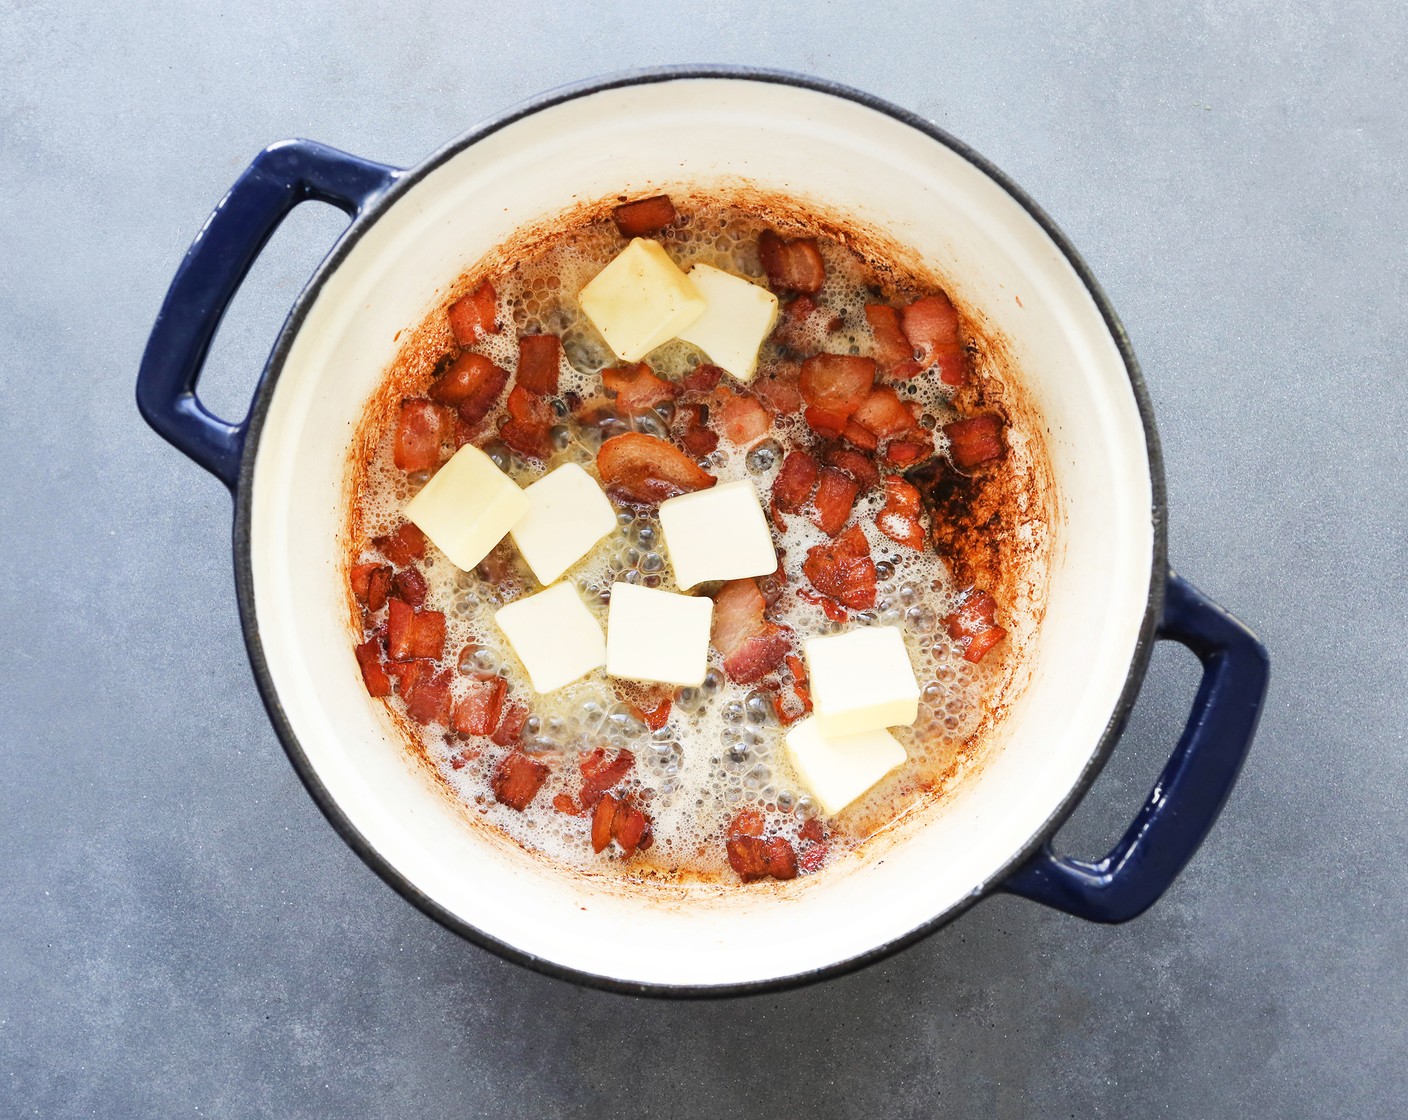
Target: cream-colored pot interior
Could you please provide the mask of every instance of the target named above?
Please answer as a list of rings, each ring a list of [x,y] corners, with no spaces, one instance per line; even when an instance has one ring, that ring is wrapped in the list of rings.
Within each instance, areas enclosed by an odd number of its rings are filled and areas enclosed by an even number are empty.
[[[1101,312],[1063,253],[1026,210],[993,179],[943,143],[876,109],[817,90],[754,80],[684,78],[594,92],[521,117],[453,155],[401,193],[346,254],[307,310],[272,393],[254,461],[249,523],[255,621],[267,668],[293,735],[331,799],[387,867],[455,919],[528,955],[614,981],[706,987],[771,981],[831,966],[876,949],[930,922],[979,890],[1043,827],[1091,762],[1129,674],[1149,596],[1154,543],[1148,449],[1129,375]],[[339,568],[346,455],[363,406],[395,352],[397,332],[418,322],[459,274],[516,229],[584,199],[738,178],[856,218],[912,247],[1007,337],[1045,420],[1060,510],[1045,622],[1029,648],[1032,677],[1000,729],[989,764],[951,799],[876,861],[783,891],[733,890],[683,904],[637,895],[555,871],[472,826],[407,758],[379,705],[366,696],[352,653]]]

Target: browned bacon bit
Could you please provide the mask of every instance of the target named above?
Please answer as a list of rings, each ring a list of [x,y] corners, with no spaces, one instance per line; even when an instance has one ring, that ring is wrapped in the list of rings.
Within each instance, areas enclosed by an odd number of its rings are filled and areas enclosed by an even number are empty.
[[[718,445],[719,435],[706,426],[708,415],[707,407],[700,402],[685,401],[678,404],[670,426],[671,435],[692,457],[701,458],[713,452]]]
[[[879,439],[870,431],[852,419],[846,421],[841,431],[842,438],[860,450],[867,452],[873,452],[879,447]]]
[[[397,566],[404,566],[425,556],[426,538],[420,528],[411,522],[407,521],[400,524],[392,533],[375,537],[372,541],[373,546]]]
[[[820,843],[808,843],[803,846],[802,852],[798,859],[799,870],[803,873],[811,874],[819,870],[824,863],[828,850],[828,845]]]
[[[614,394],[616,407],[620,412],[633,416],[641,415],[663,402],[673,399],[676,393],[676,385],[656,376],[647,362],[639,362],[632,366],[626,366],[603,370],[602,375],[604,385],[609,393]]]
[[[614,839],[621,849],[624,856],[629,859],[638,848],[650,847],[651,841],[649,818],[627,798],[617,798],[607,794],[599,800],[594,808],[591,833],[593,850],[600,854]]]
[[[434,663],[424,659],[401,661],[385,661],[383,667],[387,674],[394,679],[396,692],[404,698],[409,696],[416,685],[427,672],[434,673]]]
[[[891,476],[884,480],[886,504],[876,518],[877,528],[889,538],[914,550],[923,550],[926,541],[925,532],[919,520],[920,510],[920,493],[914,486],[897,477]]]
[[[495,769],[491,778],[492,790],[497,801],[521,813],[531,802],[549,775],[549,766],[515,749],[503,758]]]
[[[500,428],[500,436],[509,447],[523,455],[535,458],[545,458],[551,450],[550,433],[553,416],[551,408],[545,400],[520,385],[516,385],[510,392],[506,402],[507,418]]]
[[[812,818],[803,823],[799,830],[799,837],[803,840],[818,843],[824,839],[824,828],[821,821],[817,818]]]
[[[419,607],[423,605],[427,594],[427,583],[421,572],[412,565],[397,572],[390,582],[391,594],[412,607]]]
[[[386,593],[390,585],[391,570],[388,566],[372,562],[353,565],[349,572],[349,583],[355,598],[360,602],[367,605],[373,613],[381,609],[385,604]],[[374,591],[378,590],[373,583],[379,585],[380,601],[373,603]]]
[[[391,681],[381,661],[380,641],[373,638],[355,647],[354,652],[368,692],[372,697],[385,697],[391,693]]]
[[[652,706],[632,705],[633,709],[639,716],[642,722],[652,731],[660,730],[668,721],[672,706],[671,698],[665,697]]]
[[[802,364],[799,381],[799,390],[806,405],[805,416],[807,424],[820,434],[836,437],[844,432],[847,421],[870,393],[875,373],[875,362],[871,359],[848,355],[820,354],[808,359]]]
[[[792,416],[801,410],[803,403],[795,376],[758,376],[749,386],[775,417]]]
[[[593,813],[591,831],[591,841],[594,852],[599,853],[609,846],[613,837],[613,828],[617,802],[615,798],[608,794],[603,796],[597,801]]]
[[[658,195],[623,204],[613,208],[613,218],[622,235],[629,238],[644,236],[658,231],[673,222],[678,214],[668,195]]]
[[[433,469],[438,465],[442,442],[447,438],[450,428],[448,417],[441,406],[425,398],[412,398],[401,402],[395,438],[393,456],[395,464],[399,469],[409,472]]]
[[[874,606],[876,590],[876,571],[865,535],[858,525],[853,525],[833,541],[812,547],[803,563],[803,571],[815,588],[853,610],[867,609]]]
[[[609,439],[602,444],[597,456],[598,471],[609,492],[621,500],[652,505],[678,495],[714,487],[717,480],[699,467],[679,450],[663,440],[643,433],[630,432]]]
[[[728,677],[736,683],[752,683],[776,669],[790,648],[790,634],[786,629],[764,618],[766,601],[753,578],[727,581],[715,596],[711,643],[723,657],[723,667]]]
[[[771,426],[771,417],[765,407],[754,397],[737,393],[727,389],[720,389],[718,395],[718,402],[716,413],[721,434],[740,447],[749,448],[766,434]]]
[[[572,816],[579,816],[583,814],[583,810],[574,802],[570,795],[560,793],[554,796],[552,804],[557,812]]]
[[[463,347],[472,346],[484,333],[497,333],[496,318],[496,293],[491,283],[485,279],[472,292],[449,307],[447,313],[451,329],[458,344]]]
[[[761,262],[771,285],[776,289],[815,295],[825,282],[825,266],[814,238],[803,238],[787,241],[771,230],[765,230],[759,235],[759,250]]]
[[[929,435],[921,430],[908,434],[904,440],[893,440],[886,445],[884,457],[888,464],[901,468],[906,468],[933,454],[933,443]]]
[[[845,622],[848,617],[846,610],[832,598],[809,591],[805,588],[797,588],[796,595],[805,601],[820,606],[829,620],[837,622]]]
[[[856,410],[852,417],[853,421],[881,439],[891,438],[908,432],[917,427],[917,422],[909,406],[899,398],[894,389],[884,386],[875,389]]]
[[[825,450],[824,457],[827,464],[846,473],[858,483],[862,491],[868,490],[880,482],[880,473],[872,458],[848,447],[837,445]]]
[[[794,654],[789,654],[786,658],[786,663],[793,680],[793,690],[801,706],[801,715],[812,710],[812,704],[807,675],[801,658]]]
[[[391,598],[389,603],[387,646],[389,658],[399,661],[422,658],[437,659],[442,655],[445,635],[445,616],[442,612],[417,610],[397,598]]]
[[[950,456],[955,466],[966,471],[986,462],[1001,457],[1005,449],[1001,436],[1001,421],[993,415],[982,414],[944,425],[943,430],[950,440]]]
[[[725,371],[721,367],[707,363],[701,363],[692,370],[682,379],[681,384],[686,391],[706,393],[711,391],[717,387]]]
[[[819,471],[817,461],[807,451],[795,449],[788,452],[773,484],[772,501],[775,510],[786,512],[797,512],[807,503],[816,485]]]
[[[507,689],[507,682],[502,677],[494,676],[487,680],[472,680],[461,699],[454,705],[453,729],[461,735],[490,735],[498,726]]]
[[[762,839],[762,819],[756,812],[746,811],[739,814],[730,825],[726,840],[726,849],[730,865],[745,883],[769,877],[784,880],[795,878],[798,872],[796,856],[791,844],[781,837]]]
[[[602,748],[598,747],[582,757],[578,763],[583,779],[580,800],[584,808],[591,808],[596,805],[605,793],[624,779],[634,766],[635,758],[631,751],[623,749],[613,754]]]
[[[894,307],[883,305],[866,305],[864,312],[875,343],[874,356],[880,368],[888,374],[903,366],[907,369],[909,364],[917,365],[913,360],[915,349],[901,330],[898,311]]]
[[[939,368],[941,381],[950,385],[962,385],[967,379],[967,358],[960,341],[958,331],[959,323],[958,314],[946,294],[938,293],[918,299],[901,312],[902,331],[913,347],[921,351],[926,361]]]
[[[428,670],[421,674],[405,696],[407,715],[420,724],[445,724],[449,723],[451,698],[450,693],[451,676],[449,671],[432,672]]]
[[[859,483],[846,473],[829,466],[821,469],[818,488],[814,500],[817,515],[813,518],[815,524],[833,538],[844,526],[849,517],[856,497],[860,489]]]
[[[943,621],[949,636],[960,644],[964,651],[965,660],[974,663],[981,661],[988,651],[1001,641],[1006,636],[1006,630],[995,623],[996,603],[989,593],[984,590],[973,589],[967,593],[954,613],[947,616]]]
[[[554,396],[558,390],[559,366],[562,351],[559,337],[551,334],[523,335],[519,340],[519,358],[516,373],[516,384],[539,396]]]
[[[519,740],[529,715],[528,708],[516,701],[507,701],[499,725],[490,737],[495,744],[502,746],[509,746]]]
[[[464,353],[431,385],[428,394],[432,400],[457,408],[460,419],[467,425],[477,424],[496,404],[508,380],[507,372],[482,355],[474,353]]]

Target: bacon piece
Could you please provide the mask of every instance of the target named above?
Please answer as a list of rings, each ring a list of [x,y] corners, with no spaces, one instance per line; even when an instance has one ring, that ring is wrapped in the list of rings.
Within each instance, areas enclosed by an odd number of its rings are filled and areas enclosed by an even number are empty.
[[[808,843],[803,846],[802,852],[798,858],[799,871],[808,874],[815,873],[823,864],[829,849],[829,845],[817,843]]]
[[[630,858],[644,841],[649,832],[649,821],[645,814],[628,800],[623,800],[617,804],[613,819],[612,831],[615,839],[626,858]]]
[[[592,818],[591,841],[594,852],[599,853],[609,846],[612,840],[615,815],[618,803],[615,798],[608,794],[602,796],[596,803]]]
[[[739,835],[730,837],[726,842],[726,850],[730,864],[745,884],[769,877],[781,880],[795,879],[799,871],[796,856],[793,846],[781,836],[765,840],[758,837]]]
[[[484,280],[469,294],[449,306],[447,314],[451,329],[458,344],[463,347],[472,346],[484,333],[497,333],[496,318],[496,293],[490,281]]]
[[[950,456],[955,466],[966,471],[985,462],[1002,457],[1005,449],[1001,436],[1001,421],[995,415],[981,414],[944,425],[943,430],[950,440]]]
[[[833,312],[821,310],[816,302],[808,295],[800,295],[782,307],[773,335],[774,340],[791,350],[799,353],[814,352],[821,335],[836,330],[840,324],[840,317]]]
[[[743,810],[736,814],[729,824],[728,831],[728,837],[744,836],[757,838],[763,836],[764,826],[764,819],[761,813],[756,810]]]
[[[771,230],[765,230],[759,236],[759,252],[762,264],[771,285],[774,289],[810,294],[818,293],[825,281],[825,266],[815,239],[803,238],[787,241]]]
[[[508,373],[483,355],[468,352],[460,355],[442,375],[431,385],[428,394],[433,401],[455,407],[464,425],[472,426],[484,418],[495,406],[508,380]]]
[[[387,642],[388,654],[391,659],[401,661],[421,658],[436,659],[442,657],[445,634],[445,616],[442,612],[417,610],[397,598],[391,598],[388,603],[389,608]]]
[[[405,566],[416,560],[423,558],[427,541],[423,532],[414,523],[407,521],[401,523],[392,533],[372,538],[372,545],[396,566]]]
[[[707,363],[701,363],[688,373],[681,381],[681,385],[686,391],[705,393],[710,392],[718,386],[725,371],[719,366]]]
[[[829,620],[839,622],[845,622],[848,617],[846,610],[831,597],[810,592],[804,588],[798,588],[796,592],[799,598],[805,601],[821,607]]]
[[[700,458],[714,452],[720,436],[706,426],[708,411],[706,406],[700,402],[685,401],[679,404],[671,421],[670,433],[690,455]]]
[[[583,810],[574,802],[570,795],[559,793],[553,797],[553,806],[556,811],[571,816],[579,816],[583,814]]]
[[[638,705],[632,705],[633,709],[648,728],[653,731],[662,729],[668,721],[672,706],[671,698],[666,697],[661,699],[651,707],[645,707]]]
[[[506,404],[508,416],[501,425],[500,436],[509,447],[523,455],[534,458],[546,458],[551,449],[550,430],[553,420],[552,409],[546,401],[519,384],[510,391]]]
[[[939,368],[942,382],[951,385],[962,385],[967,379],[967,358],[959,337],[959,318],[956,310],[946,294],[941,292],[918,299],[901,311],[901,329],[912,346],[923,353],[925,361]]]
[[[392,594],[405,603],[413,607],[423,606],[427,593],[427,583],[421,572],[413,566],[409,566],[396,573],[390,584]]]
[[[777,376],[760,376],[750,383],[750,387],[775,417],[791,416],[802,410],[803,402],[795,377]]]
[[[847,420],[842,429],[841,435],[846,441],[863,452],[873,452],[877,450],[879,445],[879,440],[874,434],[853,420]]]
[[[906,363],[913,363],[915,348],[901,330],[899,312],[890,305],[866,305],[864,312],[874,340],[874,356],[880,368],[888,374]]]
[[[891,438],[908,432],[917,427],[917,422],[912,412],[905,402],[901,401],[894,389],[887,386],[875,388],[854,413],[851,420],[881,439]]]
[[[438,465],[442,442],[448,438],[450,425],[444,409],[439,405],[425,398],[411,398],[401,402],[400,406],[393,453],[395,465],[400,469],[408,472],[430,470]]]
[[[529,805],[546,780],[550,769],[547,765],[528,756],[520,751],[514,750],[504,757],[495,769],[491,778],[491,785],[496,800],[512,809],[521,812]]]
[[[920,508],[920,494],[916,488],[902,479],[892,476],[884,480],[886,504],[876,518],[877,527],[889,538],[912,549],[923,550],[926,541],[925,532],[919,520]]]
[[[621,500],[652,505],[680,494],[711,488],[718,480],[701,469],[678,449],[661,439],[641,433],[630,432],[614,437],[604,442],[597,455],[598,471],[608,491]]]
[[[498,727],[508,684],[502,677],[495,676],[487,680],[472,680],[463,696],[455,703],[452,726],[457,733],[468,735],[489,735]]]
[[[421,724],[445,724],[449,723],[451,702],[450,689],[451,676],[449,671],[432,672],[427,668],[405,694],[406,711],[410,718]]]
[[[810,498],[817,481],[819,470],[816,460],[805,450],[795,449],[788,452],[773,484],[772,501],[775,510],[787,512],[798,512]]]
[[[723,668],[730,679],[737,683],[752,683],[776,669],[790,648],[790,632],[765,618],[766,601],[753,578],[727,581],[714,597],[714,609],[710,642],[723,657]]]
[[[391,582],[391,568],[386,565],[371,562],[354,565],[349,572],[349,583],[356,599],[367,606],[370,611],[374,613],[384,607]]]
[[[613,209],[613,218],[622,235],[628,238],[644,236],[656,232],[675,221],[677,213],[670,197],[663,194],[619,205]]]
[[[635,765],[635,755],[626,748],[612,754],[604,748],[598,747],[581,758],[578,763],[583,780],[580,798],[581,803],[586,809],[595,806],[605,793],[622,781]]]
[[[824,452],[824,458],[827,464],[846,473],[858,483],[862,491],[868,490],[880,482],[880,472],[871,458],[851,448],[836,445]]]
[[[382,663],[380,643],[375,637],[355,647],[354,652],[368,692],[372,697],[385,697],[391,693],[391,681]]]
[[[973,589],[966,594],[955,612],[945,617],[943,621],[949,636],[960,644],[964,651],[965,660],[974,663],[980,662],[987,652],[1002,640],[1008,632],[995,621],[997,603],[986,590]]]
[[[388,675],[394,680],[396,692],[404,698],[408,697],[425,674],[434,672],[434,663],[424,659],[403,661],[385,661],[383,666]]]
[[[559,336],[550,334],[524,335],[519,340],[519,356],[515,379],[517,385],[538,396],[554,396],[558,390],[559,366],[562,350]]]
[[[888,443],[884,451],[884,458],[891,465],[902,468],[906,468],[933,454],[932,438],[921,430],[910,434],[904,440],[894,440]]]
[[[602,371],[602,376],[605,388],[615,395],[616,408],[627,415],[635,416],[643,414],[664,401],[672,400],[676,394],[676,387],[673,383],[656,376],[647,362],[641,362],[631,366],[618,367]]]
[[[518,741],[521,736],[529,714],[528,708],[516,701],[508,701],[504,708],[499,725],[489,738],[499,746],[508,746]]]
[[[799,836],[802,840],[817,843],[821,842],[824,838],[824,828],[821,821],[817,818],[811,818],[803,823],[799,830]]]
[[[799,389],[804,402],[810,407],[828,414],[837,414],[848,419],[872,392],[876,366],[872,359],[848,355],[819,354],[805,360],[800,368]]]
[[[844,526],[849,517],[856,497],[860,489],[859,483],[848,474],[829,466],[821,469],[818,487],[814,500],[816,511],[813,522],[829,536],[835,537]]]
[[[719,391],[719,401],[716,413],[721,434],[740,447],[750,447],[765,436],[771,426],[771,415],[756,398],[725,389]]]
[[[853,610],[868,609],[874,605],[876,590],[876,571],[865,536],[858,525],[853,525],[833,541],[810,548],[803,564],[804,573],[815,588]]]
[[[786,664],[792,677],[794,692],[801,706],[801,715],[812,710],[812,703],[806,670],[801,658],[792,653],[786,657]]]

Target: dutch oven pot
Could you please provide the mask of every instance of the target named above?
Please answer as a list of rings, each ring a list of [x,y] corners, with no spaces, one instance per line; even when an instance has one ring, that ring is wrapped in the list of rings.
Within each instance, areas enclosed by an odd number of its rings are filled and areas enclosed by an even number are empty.
[[[233,490],[238,601],[252,666],[270,716],[299,775],[329,820],[368,865],[411,902],[463,937],[541,971],[616,990],[674,995],[722,994],[781,987],[841,973],[916,941],[991,891],[1006,890],[1093,921],[1132,919],[1161,896],[1207,834],[1237,777],[1257,722],[1268,676],[1268,656],[1250,632],[1167,568],[1162,467],[1148,397],[1125,333],[1087,268],[1047,216],[996,168],[926,121],[864,93],[792,74],[708,68],[631,73],[557,91],[471,131],[418,166],[401,171],[303,140],[275,144],[260,154],[215,210],[181,263],[156,322],[138,375],[137,403],[152,428]],[[1031,676],[996,729],[986,765],[942,804],[904,827],[862,866],[795,882],[675,898],[557,869],[467,820],[407,754],[379,704],[367,698],[353,655],[341,566],[349,445],[365,404],[396,351],[398,332],[421,321],[463,271],[517,229],[583,200],[740,179],[878,228],[915,251],[1007,339],[1045,426],[1059,506],[1046,616],[1025,654]],[[353,220],[292,308],[242,422],[215,418],[194,395],[203,361],[222,314],[263,244],[292,208],[311,198],[341,207]],[[1048,841],[1092,783],[1119,735],[1158,639],[1180,642],[1202,659],[1203,675],[1186,728],[1138,817],[1106,858],[1088,863],[1054,853]]]

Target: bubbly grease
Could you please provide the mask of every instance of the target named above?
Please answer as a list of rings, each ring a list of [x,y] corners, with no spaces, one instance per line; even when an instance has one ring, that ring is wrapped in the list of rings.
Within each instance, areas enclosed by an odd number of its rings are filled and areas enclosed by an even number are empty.
[[[606,677],[604,670],[546,696],[537,696],[491,616],[506,602],[541,589],[508,541],[474,572],[461,572],[431,544],[420,566],[430,587],[425,606],[447,614],[446,664],[453,666],[464,647],[474,645],[466,665],[507,678],[509,698],[525,702],[532,712],[521,746],[553,767],[547,783],[523,813],[496,803],[488,779],[505,750],[484,738],[454,736],[437,727],[418,727],[420,747],[468,807],[523,845],[567,866],[713,874],[727,870],[723,834],[741,808],[763,810],[771,833],[795,840],[797,828],[820,811],[790,769],[770,690],[728,682],[713,649],[704,685],[675,691],[666,726],[651,732],[630,710],[631,686]],[[939,621],[954,608],[956,590],[943,560],[930,549],[918,553],[886,538],[873,524],[884,497],[877,486],[858,498],[850,520],[865,531],[879,573],[876,607],[836,624],[797,594],[806,550],[829,539],[804,513],[779,515],[774,537],[790,580],[769,616],[803,638],[864,624],[900,627],[922,689],[919,716],[913,727],[894,729],[911,761],[827,825],[828,866],[931,790],[952,786],[977,756],[976,734],[988,700],[1007,672],[1008,641],[977,665],[967,663]],[[511,373],[516,366],[518,334],[551,331],[564,340],[559,393],[587,400],[602,396],[600,370],[616,363],[574,296],[625,244],[611,222],[601,220],[566,234],[534,257],[491,277],[498,292],[500,333],[487,336],[474,348]],[[614,845],[598,856],[589,843],[590,820],[555,810],[554,795],[580,792],[579,754],[600,746],[631,749],[637,762],[625,785],[651,818],[655,845],[626,864]],[[611,585],[619,580],[677,591],[654,512],[618,507],[618,528],[566,574],[604,626]],[[749,211],[718,205],[692,208],[659,237],[681,269],[702,261],[763,282],[755,242],[765,224]],[[869,355],[872,343],[862,307],[877,298],[877,277],[863,261],[835,242],[819,238],[828,276],[816,303],[841,320],[838,330],[826,332],[827,314],[813,315],[809,350]],[[595,452],[605,438],[630,430],[666,437],[672,405],[633,419],[608,412],[602,424],[582,427],[559,398],[553,456],[545,465],[520,457],[493,440],[478,441],[515,480],[525,485],[562,463],[577,462],[595,476]],[[394,424],[388,423],[357,487],[364,533],[359,559],[378,559],[369,539],[396,527],[403,506],[427,478],[403,473],[391,462]],[[787,450],[810,439],[800,416],[781,417],[765,440],[748,449],[724,440],[700,464],[721,482],[750,479],[766,508],[773,480]],[[945,444],[937,429],[955,416],[946,389],[935,378],[908,383],[900,390],[923,407],[923,423]],[[702,359],[696,349],[675,341],[648,356],[656,375],[678,379]],[[782,358],[771,341],[763,349],[759,377]],[[790,696],[790,677],[784,671],[781,697]],[[456,700],[468,678],[456,673]],[[484,430],[496,432],[497,411]]]

